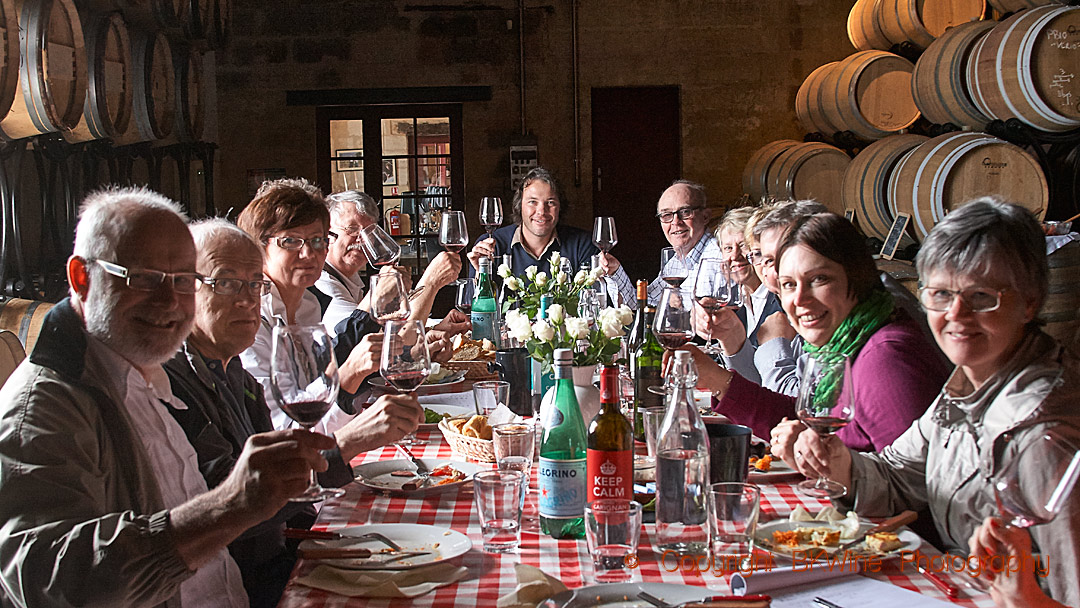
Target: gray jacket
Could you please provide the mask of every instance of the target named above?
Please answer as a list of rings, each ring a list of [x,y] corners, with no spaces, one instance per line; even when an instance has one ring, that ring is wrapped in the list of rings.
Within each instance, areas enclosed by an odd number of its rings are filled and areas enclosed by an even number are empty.
[[[179,606],[179,585],[195,572],[188,570],[170,537],[169,512],[165,510],[144,449],[132,434],[132,425],[117,396],[100,381],[109,376],[101,362],[88,355],[85,328],[67,299],[49,311],[32,355],[19,366],[0,391],[0,606],[98,605],[103,606]]]
[[[1080,411],[1076,399],[1080,385],[1080,360],[1039,330],[1029,331],[1010,362],[976,391],[960,370],[956,370],[933,405],[898,439],[879,454],[853,454],[852,479],[855,510],[863,516],[888,516],[905,509],[919,510],[928,506],[949,553],[966,556],[968,539],[986,516],[999,515],[990,480],[1014,454],[1049,429],[1080,446]],[[1029,528],[1037,550],[1049,561],[1048,587],[1054,600],[1080,607],[1080,496],[1074,493],[1063,511],[1050,523]],[[1039,467],[1029,471],[1032,476],[1047,476],[1047,469]]]

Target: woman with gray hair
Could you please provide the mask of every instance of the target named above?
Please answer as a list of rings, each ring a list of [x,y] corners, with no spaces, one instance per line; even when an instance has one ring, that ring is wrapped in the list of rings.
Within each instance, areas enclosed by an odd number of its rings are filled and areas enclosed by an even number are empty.
[[[824,440],[812,433],[802,433],[795,445],[801,472],[809,476],[821,473],[853,490],[836,504],[870,517],[891,515],[906,509],[929,509],[948,551],[963,554],[970,548],[973,557],[1008,556],[1030,552],[1027,533],[1002,525],[989,480],[1025,447],[1050,431],[1080,447],[1080,416],[1074,402],[1080,382],[1080,359],[1039,329],[1035,316],[1047,293],[1047,269],[1044,238],[1037,221],[1024,208],[982,197],[951,213],[931,231],[916,259],[921,282],[920,298],[936,341],[956,368],[929,410],[880,454],[855,453],[831,438]],[[1072,499],[1052,522],[1030,528],[1030,539],[1044,558],[1039,574],[1053,599],[1073,607],[1080,604],[1080,501]],[[1045,601],[1028,558],[1025,572],[984,572],[996,602],[1004,606],[1032,606]],[[1053,478],[1065,469],[1060,462],[1041,462],[1022,471],[1031,478]]]

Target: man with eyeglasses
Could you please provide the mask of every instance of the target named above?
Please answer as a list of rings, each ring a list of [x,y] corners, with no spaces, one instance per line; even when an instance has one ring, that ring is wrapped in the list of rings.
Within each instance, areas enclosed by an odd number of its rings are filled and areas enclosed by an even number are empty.
[[[671,263],[680,263],[687,269],[687,278],[681,283],[684,291],[692,291],[699,263],[703,258],[722,258],[719,247],[714,238],[705,229],[710,216],[704,186],[687,180],[677,180],[662,193],[657,205],[657,216],[669,245],[675,249],[676,256]],[[657,305],[665,285],[663,267],[659,275],[649,286],[648,291],[650,305]]]
[[[165,365],[174,393],[188,408],[170,408],[170,412],[180,424],[197,453],[200,470],[209,487],[216,487],[233,469],[249,435],[274,430],[262,386],[243,367],[237,355],[253,343],[260,324],[259,311],[260,297],[269,292],[270,282],[262,277],[262,250],[251,236],[224,219],[209,219],[190,226],[197,252],[196,270],[202,275],[202,285],[196,290],[194,326],[182,349]],[[313,520],[315,510],[300,503],[290,503],[273,517],[251,529],[229,545],[230,553],[238,564],[252,607],[276,607],[296,557],[284,544],[284,527],[307,528]],[[337,446],[322,453],[329,468],[318,476],[320,485],[337,488],[353,481],[353,474],[348,462],[359,453],[395,442],[415,427],[421,408],[415,397],[404,395],[384,395],[333,434]]]
[[[273,515],[306,487],[310,471],[327,468],[319,450],[333,448],[333,439],[298,430],[256,434],[246,441],[235,466],[212,491],[200,475],[196,453],[167,409],[185,407],[174,395],[161,364],[173,356],[192,327],[197,280],[195,247],[178,205],[143,188],[93,193],[84,201],[67,270],[71,296],[50,310],[35,348],[0,390],[0,597],[0,606],[97,605],[248,606],[239,570],[225,547],[241,533]]]

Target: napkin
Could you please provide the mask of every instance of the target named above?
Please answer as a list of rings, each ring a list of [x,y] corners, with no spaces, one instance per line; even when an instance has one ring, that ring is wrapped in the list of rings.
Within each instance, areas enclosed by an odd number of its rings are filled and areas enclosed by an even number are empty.
[[[534,608],[541,602],[559,593],[567,591],[567,587],[559,580],[532,566],[518,563],[515,567],[515,573],[518,584],[514,591],[498,599],[496,608]]]
[[[858,561],[853,561],[842,567],[830,568],[823,565],[810,568],[803,566],[775,567],[745,575],[738,572],[734,574],[730,583],[732,594],[738,596],[763,594],[800,585],[833,579],[858,573],[860,569]]]
[[[522,418],[509,409],[505,404],[500,403],[491,413],[488,418],[488,424],[491,426],[495,426],[499,424],[514,422],[518,422],[522,420]]]
[[[466,568],[454,565],[448,562],[443,562],[421,567],[402,570],[349,570],[326,565],[319,565],[309,573],[296,579],[296,583],[346,596],[358,597],[411,598],[423,595],[439,587],[451,584],[463,578],[469,572]]]

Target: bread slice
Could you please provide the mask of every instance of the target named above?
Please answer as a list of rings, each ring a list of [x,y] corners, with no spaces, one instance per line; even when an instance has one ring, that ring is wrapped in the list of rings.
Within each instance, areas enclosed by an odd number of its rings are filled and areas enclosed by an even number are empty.
[[[891,551],[903,546],[904,542],[900,540],[898,534],[891,532],[878,532],[867,536],[865,542],[868,548],[875,553],[883,553]]]

